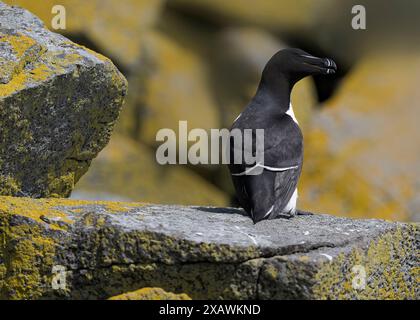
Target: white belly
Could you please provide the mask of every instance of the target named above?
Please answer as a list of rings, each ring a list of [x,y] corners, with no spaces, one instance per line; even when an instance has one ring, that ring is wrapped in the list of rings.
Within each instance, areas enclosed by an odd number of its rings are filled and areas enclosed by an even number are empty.
[[[298,192],[297,188],[296,188],[292,196],[286,206],[283,210],[284,213],[290,213],[295,214],[296,210],[298,194]]]

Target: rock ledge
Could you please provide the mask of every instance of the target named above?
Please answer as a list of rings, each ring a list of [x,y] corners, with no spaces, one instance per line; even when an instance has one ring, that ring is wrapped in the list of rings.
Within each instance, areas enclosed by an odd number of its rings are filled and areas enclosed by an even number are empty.
[[[357,220],[326,215],[303,216],[288,220],[264,221],[256,225],[238,209],[197,207],[164,206],[135,203],[96,202],[65,200],[36,200],[24,198],[2,197],[0,201],[0,299],[104,299],[143,288],[154,287],[178,294],[184,293],[194,299],[418,299],[418,225],[388,222],[380,220]]]

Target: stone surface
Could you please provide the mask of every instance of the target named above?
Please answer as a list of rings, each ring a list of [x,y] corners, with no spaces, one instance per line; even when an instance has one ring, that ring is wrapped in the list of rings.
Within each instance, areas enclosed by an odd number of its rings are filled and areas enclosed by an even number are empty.
[[[58,4],[63,5],[66,9],[66,29],[56,31],[77,38],[83,38],[90,43],[101,52],[109,56],[117,61],[119,65],[125,68],[129,68],[136,64],[141,56],[141,52],[142,36],[143,32],[154,25],[159,15],[162,5],[162,0],[126,0],[122,1],[108,0],[63,0],[58,2],[55,0],[44,0],[40,1],[26,0],[6,0],[5,2],[11,4],[21,6],[40,17],[48,27],[52,30],[51,21],[55,15],[51,13],[52,7]]]
[[[103,299],[147,287],[157,287],[169,292],[186,294],[193,299],[391,299],[420,299],[417,280],[419,276],[419,234],[418,225],[388,222],[380,220],[356,220],[325,215],[300,216],[289,220],[278,219],[254,224],[241,210],[224,208],[163,206],[128,203],[98,202],[63,200],[37,200],[21,198],[1,197],[0,205],[0,298],[7,299],[68,298]],[[364,289],[353,289],[354,266],[365,267],[366,285]],[[57,287],[57,278],[61,285]]]
[[[102,200],[125,200],[169,204],[179,204],[225,206],[229,203],[228,198],[218,189],[190,170],[181,166],[170,165],[162,166],[156,162],[155,153],[145,146],[120,135],[114,135],[109,144],[93,162],[89,172],[79,181],[71,197],[76,198]],[[181,185],[185,192],[180,192]]]
[[[380,52],[365,57],[346,78],[337,93],[313,119],[313,126],[305,136],[305,164],[301,181],[300,203],[304,208],[320,212],[328,212],[356,217],[374,217],[402,221],[412,221],[420,211],[420,145],[414,141],[420,136],[420,128],[417,122],[420,105],[420,93],[418,89],[420,70],[420,60],[417,52]]]
[[[160,288],[144,288],[136,291],[123,294],[113,297],[112,297],[107,300],[190,300],[192,299],[185,294],[176,294],[167,292]]]
[[[91,161],[107,143],[123,102],[127,85],[125,79],[108,59],[87,49],[77,45],[60,35],[48,31],[39,19],[22,9],[10,7],[0,2],[0,137],[0,195],[25,195],[34,197],[69,196],[74,184],[87,170]]]

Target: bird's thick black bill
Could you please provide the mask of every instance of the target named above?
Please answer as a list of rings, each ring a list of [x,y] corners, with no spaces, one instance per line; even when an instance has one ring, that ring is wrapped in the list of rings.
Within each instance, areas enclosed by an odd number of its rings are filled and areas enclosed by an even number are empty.
[[[337,69],[337,65],[336,64],[332,59],[328,58],[319,58],[314,56],[308,55],[302,55],[305,61],[304,63],[311,66],[315,70],[322,74],[332,74],[336,73]]]

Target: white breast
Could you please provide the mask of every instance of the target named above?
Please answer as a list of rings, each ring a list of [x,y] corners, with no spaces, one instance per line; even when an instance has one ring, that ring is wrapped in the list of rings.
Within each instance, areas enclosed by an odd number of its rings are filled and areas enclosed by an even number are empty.
[[[289,108],[287,112],[285,113],[290,116],[297,125],[298,123],[298,122],[295,116],[293,108],[291,103],[289,104]]]

